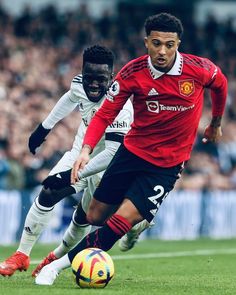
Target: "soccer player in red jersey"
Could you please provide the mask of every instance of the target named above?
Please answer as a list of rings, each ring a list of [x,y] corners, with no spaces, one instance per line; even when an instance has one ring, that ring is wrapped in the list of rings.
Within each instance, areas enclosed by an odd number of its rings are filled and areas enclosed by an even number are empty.
[[[145,43],[148,54],[131,61],[121,69],[111,86],[103,105],[93,118],[87,130],[80,155],[74,166],[72,173],[72,183],[78,180],[78,170],[83,168],[89,160],[89,155],[98,142],[107,127],[115,118],[129,97],[133,95],[134,119],[131,129],[125,137],[124,144],[120,147],[105,173],[90,205],[87,215],[88,222],[95,225],[102,225],[102,227],[91,233],[64,257],[45,267],[36,279],[36,284],[52,284],[60,270],[70,265],[75,255],[84,248],[97,247],[107,251],[114,245],[116,241],[128,232],[132,226],[145,219],[150,222],[157,212],[163,200],[173,188],[186,162],[189,158],[196,135],[204,101],[204,89],[209,88],[211,92],[212,106],[212,118],[205,130],[203,142],[216,142],[222,134],[221,127],[221,120],[224,110],[227,92],[227,80],[218,67],[208,59],[188,54],[183,54],[178,51],[183,31],[181,21],[174,16],[166,13],[162,13],[147,18],[145,25],[146,34]]]

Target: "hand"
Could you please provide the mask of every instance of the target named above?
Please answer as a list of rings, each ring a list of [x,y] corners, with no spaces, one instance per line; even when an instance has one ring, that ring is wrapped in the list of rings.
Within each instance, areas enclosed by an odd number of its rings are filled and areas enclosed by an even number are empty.
[[[48,188],[52,190],[53,189],[58,190],[64,188],[71,185],[71,180],[70,182],[71,174],[72,169],[70,169],[62,172],[60,172],[55,174],[47,177],[42,183],[42,184],[46,190]]]
[[[204,136],[202,140],[203,143],[213,142],[214,143],[218,142],[219,140],[222,135],[222,131],[221,126],[214,126],[208,125],[210,126],[207,126],[204,132]]]
[[[80,154],[78,158],[74,164],[73,167],[71,174],[71,183],[74,184],[79,180],[78,174],[79,170],[82,170],[89,161],[90,159],[89,155],[91,152],[91,148],[89,146],[85,145],[82,149]]]
[[[38,126],[29,137],[28,146],[31,153],[34,154],[36,153],[36,148],[40,146],[45,140],[45,138],[51,130],[52,129],[46,129],[41,125],[43,124],[39,124]]]

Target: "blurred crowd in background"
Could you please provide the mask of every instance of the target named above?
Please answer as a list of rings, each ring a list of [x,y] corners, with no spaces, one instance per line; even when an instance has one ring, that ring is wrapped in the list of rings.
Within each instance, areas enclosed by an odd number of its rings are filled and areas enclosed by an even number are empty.
[[[92,17],[86,5],[82,4],[76,11],[59,13],[54,6],[47,6],[36,13],[31,11],[30,7],[25,7],[23,14],[14,17],[10,15],[0,5],[0,156],[0,189],[7,190],[30,190],[39,185],[66,150],[70,149],[80,120],[80,114],[76,111],[56,126],[35,156],[28,151],[28,138],[37,125],[45,118],[59,98],[69,89],[72,78],[81,72],[82,54],[84,48],[98,43],[106,46],[113,50],[116,56],[115,74],[127,61],[146,53],[143,41],[144,34],[143,25],[145,19],[151,12],[147,10],[132,10],[132,17],[125,7],[121,5],[117,8],[116,17],[106,10],[99,20]],[[218,144],[202,144],[201,140],[204,129],[211,119],[211,103],[209,93],[206,92],[205,106],[197,138],[191,160],[186,164],[186,168],[183,176],[177,185],[177,189],[199,189],[206,190],[217,189],[230,190],[236,188],[236,30],[233,24],[233,18],[221,23],[211,15],[203,26],[193,22],[189,15],[179,15],[171,11],[182,19],[185,30],[184,36],[180,48],[180,52],[192,53],[209,58],[220,67],[228,79],[229,87],[227,105],[223,123],[223,138]],[[157,9],[150,14],[161,12]]]

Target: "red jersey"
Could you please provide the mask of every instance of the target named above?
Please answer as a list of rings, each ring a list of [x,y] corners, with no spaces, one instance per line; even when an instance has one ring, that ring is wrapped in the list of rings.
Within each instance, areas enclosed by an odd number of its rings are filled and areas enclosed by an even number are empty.
[[[227,90],[227,81],[221,70],[208,59],[188,54],[181,54],[177,52],[176,60],[173,66],[169,72],[165,73],[160,72],[154,68],[148,55],[142,56],[129,62],[117,75],[107,94],[107,98],[100,109],[93,118],[87,130],[84,140],[84,144],[88,144],[93,148],[99,140],[103,133],[107,125],[111,124],[129,97],[133,95],[134,120],[128,133],[125,137],[124,143],[127,149],[141,158],[158,166],[163,167],[171,167],[189,159],[197,131],[203,107],[204,93],[204,88],[210,88],[212,101],[212,116],[219,116],[223,115],[226,100]]]

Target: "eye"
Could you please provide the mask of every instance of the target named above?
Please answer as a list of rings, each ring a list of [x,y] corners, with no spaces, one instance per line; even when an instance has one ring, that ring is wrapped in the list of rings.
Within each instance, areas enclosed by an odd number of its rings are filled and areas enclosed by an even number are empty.
[[[170,48],[174,47],[174,43],[167,43],[166,47],[169,48]]]
[[[159,46],[160,44],[161,43],[157,40],[153,40],[152,42],[154,46]]]
[[[97,79],[96,80],[100,83],[107,83],[108,82],[108,78],[104,76],[100,76],[102,77],[97,77]]]

